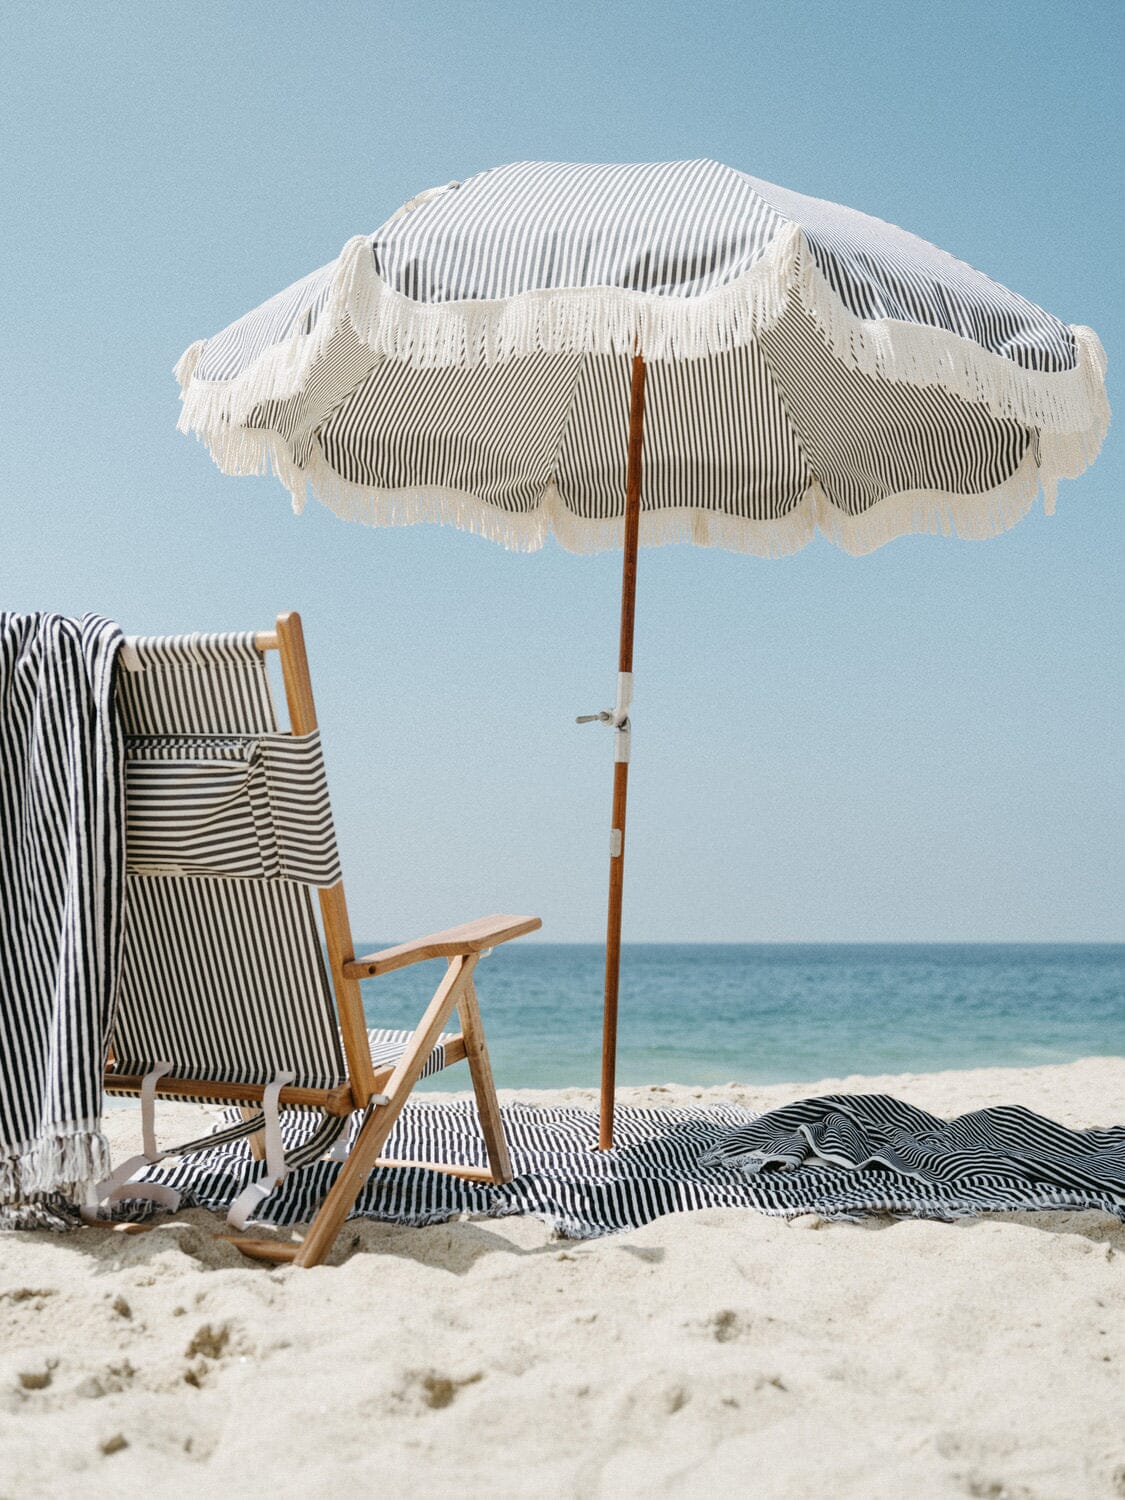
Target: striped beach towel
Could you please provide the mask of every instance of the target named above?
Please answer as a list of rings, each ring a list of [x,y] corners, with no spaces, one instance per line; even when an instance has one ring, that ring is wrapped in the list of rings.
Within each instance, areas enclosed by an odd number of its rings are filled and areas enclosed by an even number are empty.
[[[123,797],[122,752],[113,691],[114,669],[123,637],[117,625],[91,614],[77,622],[53,614],[0,614],[0,1224],[14,1228],[66,1219],[66,1203],[82,1199],[85,1185],[109,1170],[109,1149],[99,1126],[105,1046],[120,973],[123,907]]]
[[[586,1239],[637,1227],[669,1213],[748,1204],[746,1177],[734,1167],[699,1167],[700,1157],[731,1131],[754,1117],[742,1107],[653,1109],[619,1106],[615,1115],[615,1150],[597,1151],[597,1115],[584,1107],[504,1104],[501,1113],[514,1176],[510,1184],[498,1185],[467,1180],[423,1168],[375,1168],[357,1199],[352,1215],[417,1227],[444,1222],[465,1213],[491,1218],[527,1214],[545,1221],[564,1238]],[[485,1149],[474,1100],[410,1101],[395,1124],[385,1150],[390,1159],[437,1160],[469,1166],[485,1165]],[[154,1166],[140,1180],[169,1187],[179,1194],[182,1208],[200,1207],[223,1212],[254,1178],[257,1168],[244,1141],[224,1142],[179,1164]],[[322,1159],[293,1172],[255,1210],[255,1222],[282,1227],[308,1222],[341,1169],[336,1162]],[[281,1116],[286,1149],[294,1153],[314,1127],[311,1118],[289,1110]],[[134,1200],[118,1209],[119,1218],[147,1218],[151,1206]],[[349,1148],[363,1117],[357,1113],[350,1122]]]
[[[665,1214],[712,1208],[751,1208],[770,1215],[851,1218],[878,1212],[945,1220],[990,1211],[1101,1209],[1125,1220],[1125,1128],[1074,1132],[1019,1107],[993,1108],[945,1121],[885,1096],[836,1096],[795,1104],[759,1117],[736,1105],[671,1109],[618,1107],[615,1150],[597,1151],[597,1115],[584,1108],[507,1104],[501,1110],[515,1178],[508,1185],[494,1186],[420,1169],[376,1169],[358,1197],[353,1215],[418,1226],[442,1222],[463,1213],[492,1217],[528,1214],[544,1220],[566,1238],[589,1238],[642,1226]],[[408,1103],[387,1144],[389,1157],[483,1165],[483,1145],[472,1101]],[[244,1141],[225,1142],[181,1164],[156,1167],[144,1177],[177,1190],[183,1205],[224,1211],[253,1178],[255,1166]],[[309,1220],[340,1168],[324,1159],[294,1172],[256,1209],[257,1221],[282,1228]],[[311,1132],[311,1122],[290,1112],[283,1117],[283,1135],[290,1150]],[[134,1202],[122,1210],[125,1217],[149,1212]]]
[[[923,1217],[956,1218],[987,1212],[1052,1209],[1101,1209],[1125,1220],[1125,1126],[1074,1131],[1018,1105],[988,1107],[946,1120],[890,1096],[873,1094],[812,1097],[770,1112],[731,1131],[705,1155],[702,1166],[735,1166],[745,1172],[756,1206],[768,1212],[846,1217],[881,1211]]]

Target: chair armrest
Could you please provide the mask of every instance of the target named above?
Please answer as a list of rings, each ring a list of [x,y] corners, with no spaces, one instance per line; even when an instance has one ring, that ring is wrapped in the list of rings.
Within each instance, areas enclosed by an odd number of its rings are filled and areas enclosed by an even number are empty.
[[[415,963],[437,957],[454,957],[479,952],[536,930],[543,925],[538,917],[505,915],[493,915],[351,960],[342,965],[344,978],[357,980],[384,974]]]

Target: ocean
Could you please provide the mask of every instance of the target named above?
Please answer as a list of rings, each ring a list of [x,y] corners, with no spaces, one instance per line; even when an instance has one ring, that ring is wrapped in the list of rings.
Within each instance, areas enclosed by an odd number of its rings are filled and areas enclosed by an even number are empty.
[[[704,945],[624,945],[619,1012],[618,1080],[621,1084],[813,1081],[831,1076],[1064,1063],[1088,1055],[1125,1055],[1125,945]],[[478,965],[477,986],[497,1085],[515,1088],[595,1087],[599,1079],[603,961],[602,946],[522,942],[500,948]],[[443,971],[437,961],[363,983],[369,1025],[414,1026]],[[419,1087],[446,1089],[470,1086],[464,1062]],[[387,945],[374,942],[356,946],[360,954]]]

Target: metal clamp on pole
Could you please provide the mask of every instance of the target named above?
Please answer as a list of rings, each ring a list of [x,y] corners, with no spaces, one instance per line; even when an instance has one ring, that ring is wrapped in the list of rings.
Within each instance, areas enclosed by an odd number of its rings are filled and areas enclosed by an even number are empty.
[[[631,757],[631,723],[629,712],[631,706],[633,689],[633,672],[619,672],[618,677],[615,710],[603,710],[593,714],[578,716],[575,721],[580,724],[595,722],[611,725],[615,731],[615,762],[628,763]]]

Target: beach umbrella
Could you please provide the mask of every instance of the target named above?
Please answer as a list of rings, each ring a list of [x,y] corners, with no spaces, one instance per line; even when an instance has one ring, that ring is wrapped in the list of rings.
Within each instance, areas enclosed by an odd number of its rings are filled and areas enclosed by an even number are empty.
[[[638,544],[682,541],[774,556],[792,553],[820,533],[852,553],[865,553],[906,532],[942,532],[980,539],[1009,528],[1042,495],[1050,512],[1059,478],[1077,476],[1095,456],[1108,424],[1102,348],[1091,329],[1069,326],[937,247],[864,213],[788,191],[711,160],[636,165],[516,162],[418,195],[375,231],[349,240],[339,257],[185,352],[176,369],[182,392],[181,430],[198,434],[225,473],[277,473],[299,511],[310,494],[344,517],[379,524],[445,521],[518,549],[539,548],[551,534],[571,551],[624,547],[616,706],[592,716],[615,728],[600,1144],[611,1145]]]

